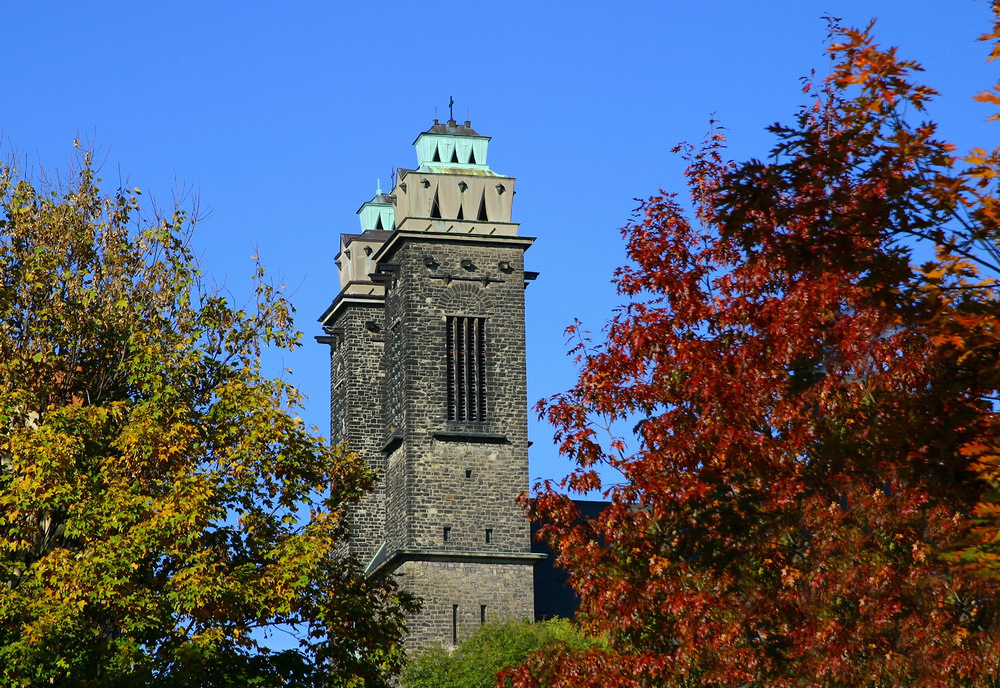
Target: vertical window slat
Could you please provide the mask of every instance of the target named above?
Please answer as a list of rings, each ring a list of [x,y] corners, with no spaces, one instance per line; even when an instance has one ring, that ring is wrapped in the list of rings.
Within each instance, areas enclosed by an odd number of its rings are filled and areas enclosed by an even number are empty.
[[[473,319],[470,335],[470,361],[473,374],[473,386],[475,393],[470,396],[470,404],[472,413],[480,421],[482,417],[479,411],[479,392],[482,388],[481,383],[481,370],[479,365],[481,324],[479,319]]]
[[[455,318],[448,318],[447,332],[448,364],[448,418],[454,421],[458,403],[456,386],[455,388],[458,350],[458,344],[455,339]]]
[[[485,356],[485,334],[484,319],[479,319],[477,356],[476,360],[479,373],[478,377],[477,410],[479,420],[485,421],[486,417],[486,393]]]
[[[464,317],[457,320],[457,329],[459,333],[459,342],[458,346],[460,354],[458,359],[459,373],[459,384],[457,384],[460,399],[458,415],[457,419],[462,421],[467,420],[467,402],[468,392],[467,383],[466,346],[467,338],[466,334],[467,326],[467,321]]]
[[[450,316],[447,320],[446,328],[447,348],[447,412],[449,420],[480,422],[486,419],[485,330],[485,318]]]
[[[474,420],[472,409],[472,402],[474,394],[473,381],[473,369],[470,363],[471,335],[473,322],[468,317],[463,320],[463,330],[464,340],[463,353],[465,354],[463,358],[463,366],[464,370],[466,387],[464,416],[463,420]]]

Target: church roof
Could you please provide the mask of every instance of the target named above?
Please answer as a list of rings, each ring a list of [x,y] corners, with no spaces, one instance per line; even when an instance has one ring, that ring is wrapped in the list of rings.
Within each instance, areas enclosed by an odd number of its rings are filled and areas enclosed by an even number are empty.
[[[356,213],[360,213],[364,206],[369,204],[382,205],[392,205],[393,201],[391,195],[378,192],[371,200],[363,203]]]
[[[365,230],[362,234],[344,233],[341,234],[342,243],[345,247],[357,240],[368,241],[386,241],[394,233],[390,230]]]
[[[450,120],[446,123],[440,123],[436,118],[433,125],[426,131],[421,134],[431,134],[449,136],[461,136],[485,138],[490,138],[482,135],[475,131],[471,126],[471,121],[467,120],[463,124],[459,124],[454,120]]]

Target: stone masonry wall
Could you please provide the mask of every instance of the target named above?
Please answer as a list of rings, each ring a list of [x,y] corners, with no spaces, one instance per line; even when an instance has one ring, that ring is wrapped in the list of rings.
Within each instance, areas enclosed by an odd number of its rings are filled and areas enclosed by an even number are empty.
[[[523,251],[527,243],[489,242],[489,237],[442,239],[439,234],[434,240],[407,239],[385,260],[399,267],[399,277],[386,294],[385,405],[389,429],[399,433],[403,444],[390,456],[387,478],[388,500],[387,535],[392,547],[427,547],[460,551],[525,552],[530,550],[529,527],[515,499],[528,488],[524,318]],[[486,421],[458,422],[447,419],[447,357],[446,324],[448,315],[485,318],[486,358]],[[461,267],[461,260],[472,261],[471,269]],[[451,528],[449,541],[444,540],[444,527]],[[486,541],[485,529],[492,529],[491,543]]]
[[[384,540],[385,518],[385,457],[381,451],[383,426],[379,392],[382,386],[383,312],[381,305],[365,305],[347,304],[330,325],[343,331],[331,346],[331,441],[361,455],[376,474],[376,486],[351,510],[349,550],[364,566],[368,564]],[[369,329],[368,323],[375,323],[377,328]]]
[[[405,589],[423,598],[424,606],[420,614],[410,622],[407,649],[411,655],[432,647],[453,647],[455,637],[460,644],[481,627],[484,616],[487,621],[502,619],[533,619],[532,568],[527,564],[489,563],[458,561],[407,561],[396,570]]]
[[[459,642],[479,627],[484,606],[489,619],[533,617],[532,572],[531,562],[501,563],[530,553],[530,527],[515,499],[528,489],[524,314],[523,252],[531,239],[429,235],[408,235],[378,261],[392,267],[397,277],[387,287],[385,306],[386,346],[383,357],[385,436],[398,438],[389,442],[385,483],[386,535],[390,550],[407,550],[396,570],[405,589],[423,598],[424,610],[411,622],[410,649],[452,644],[456,627]],[[451,316],[484,318],[486,418],[481,422],[461,422],[447,419],[447,319]]]

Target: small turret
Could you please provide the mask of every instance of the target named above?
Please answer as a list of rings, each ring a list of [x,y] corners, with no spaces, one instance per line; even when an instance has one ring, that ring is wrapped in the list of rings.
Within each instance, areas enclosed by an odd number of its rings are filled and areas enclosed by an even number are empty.
[[[362,234],[341,234],[341,247],[335,261],[338,268],[341,289],[353,294],[374,295],[381,296],[384,292],[383,287],[371,280],[370,275],[373,269],[372,257],[391,234],[394,227],[394,212],[392,196],[382,193],[379,181],[374,198],[363,204],[357,212],[361,224]]]
[[[378,181],[376,194],[373,199],[363,204],[357,212],[361,223],[362,231],[379,231],[384,230],[389,231],[394,228],[394,213],[392,197],[383,193]]]

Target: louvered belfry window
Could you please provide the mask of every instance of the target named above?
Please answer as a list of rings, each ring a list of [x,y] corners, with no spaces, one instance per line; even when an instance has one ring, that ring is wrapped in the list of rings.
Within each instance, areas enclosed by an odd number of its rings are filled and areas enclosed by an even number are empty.
[[[485,348],[485,318],[450,316],[447,320],[447,370],[448,420],[456,421],[477,422],[485,421],[486,415]]]

